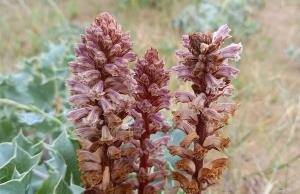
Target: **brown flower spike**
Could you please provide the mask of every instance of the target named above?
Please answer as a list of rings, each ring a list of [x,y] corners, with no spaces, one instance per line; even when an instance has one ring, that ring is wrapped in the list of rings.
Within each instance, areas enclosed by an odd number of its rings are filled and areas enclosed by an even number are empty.
[[[154,194],[164,189],[168,173],[166,169],[165,162],[159,158],[163,156],[162,148],[166,146],[170,138],[169,136],[164,136],[154,140],[149,139],[151,135],[156,133],[159,131],[166,132],[170,129],[164,122],[162,117],[159,111],[163,109],[169,109],[170,101],[169,91],[166,87],[169,80],[169,72],[164,69],[164,62],[159,57],[157,49],[149,48],[144,57],[138,60],[135,70],[135,75],[134,77],[137,82],[137,92],[135,96],[135,102],[131,114],[135,120],[132,126],[134,133],[134,137],[140,144],[140,153],[138,162],[139,164],[139,168],[137,172],[138,183],[138,194]],[[155,171],[150,172],[151,167]]]
[[[234,88],[230,83],[232,78],[235,78],[240,71],[228,64],[229,60],[233,59],[238,60],[242,48],[241,44],[232,44],[224,48],[220,48],[226,38],[230,38],[229,34],[230,30],[227,25],[223,25],[214,33],[193,33],[183,36],[183,46],[188,49],[176,51],[180,61],[173,69],[181,80],[186,81],[191,81],[193,92],[175,92],[175,101],[187,104],[189,108],[176,111],[173,113],[175,126],[185,132],[186,136],[178,146],[169,146],[169,152],[173,155],[177,155],[182,158],[176,163],[176,168],[182,172],[173,172],[173,178],[179,182],[182,189],[188,194],[199,194],[209,186],[216,183],[221,176],[227,162],[226,158],[220,158],[204,163],[204,159],[208,151],[214,149],[221,152],[229,144],[230,140],[219,135],[219,130],[225,126],[230,116],[234,113],[236,106],[234,103],[220,102],[220,97],[225,96],[230,96]]]
[[[133,189],[137,184],[136,180],[128,178],[128,174],[135,171],[137,167],[135,164],[137,154],[137,150],[135,146],[132,142],[133,132],[122,127],[122,123],[133,100],[132,95],[134,92],[136,83],[133,78],[133,72],[128,68],[128,63],[134,61],[136,57],[131,50],[132,45],[129,39],[129,33],[122,31],[121,27],[109,13],[103,13],[95,19],[91,26],[87,28],[85,34],[81,36],[81,40],[76,49],[76,60],[70,63],[73,75],[72,79],[68,83],[71,93],[69,101],[75,109],[68,114],[68,118],[74,123],[77,135],[80,137],[81,149],[77,151],[80,169],[82,173],[82,181],[86,189],[85,193],[98,194],[132,193]]]

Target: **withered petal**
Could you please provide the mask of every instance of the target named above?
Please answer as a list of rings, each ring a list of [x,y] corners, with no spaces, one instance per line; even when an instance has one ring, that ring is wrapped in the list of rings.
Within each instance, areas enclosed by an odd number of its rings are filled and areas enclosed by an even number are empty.
[[[176,163],[176,165],[177,169],[186,171],[187,173],[192,175],[193,174],[195,173],[196,168],[195,164],[192,160],[184,158],[179,160]]]
[[[115,142],[115,138],[112,136],[110,131],[108,127],[107,126],[103,126],[102,129],[102,135],[100,141],[107,144],[111,144],[114,140]]]
[[[180,102],[183,103],[187,103],[191,102],[195,99],[195,95],[193,93],[189,92],[176,92],[174,96],[175,98],[176,103]]]
[[[199,170],[198,176],[198,180],[200,181],[204,180],[210,184],[214,184],[217,183],[221,176],[224,170],[227,165],[227,158],[219,158],[214,160],[204,165],[208,167],[203,167],[203,168]]]
[[[164,181],[160,181],[156,182],[148,183],[145,188],[144,193],[145,194],[157,194],[160,192],[158,191],[164,190],[164,188],[166,184],[166,182]]]
[[[199,137],[195,131],[192,131],[192,132],[185,136],[185,138],[181,141],[180,146],[184,148],[188,148],[192,142],[198,139],[199,139]]]
[[[180,121],[176,123],[175,122],[175,127],[177,127],[177,128],[182,130],[183,131],[187,134],[191,133],[191,132],[195,131],[196,127],[196,126],[192,124],[185,120],[182,120]]]
[[[124,147],[126,148],[122,147],[121,150],[121,155],[126,157],[131,158],[135,157],[137,154],[137,148],[132,146],[130,147]]]
[[[84,172],[89,171],[101,171],[102,168],[100,164],[95,162],[91,162],[81,161],[83,162],[79,162],[79,166],[80,170]]]
[[[198,143],[196,143],[194,147],[194,150],[193,155],[195,159],[199,160],[203,159],[205,155],[208,151],[208,150],[204,148]]]
[[[168,149],[170,154],[173,155],[177,155],[183,158],[186,158],[193,159],[194,155],[193,157],[193,151],[192,151],[188,149],[186,149],[180,146],[172,145],[174,146],[169,146]]]
[[[203,146],[207,148],[207,149],[211,149],[212,148],[216,149],[220,151],[222,151],[227,147],[230,142],[230,140],[231,139],[222,137],[215,135],[211,135],[207,137],[206,136],[205,142],[204,140]]]
[[[182,188],[186,193],[187,194],[195,194],[199,192],[199,188],[196,180],[192,179],[190,182],[185,176],[178,172],[172,172],[172,175],[173,179],[179,182]]]
[[[107,149],[107,154],[109,158],[114,160],[122,158],[121,157],[121,150],[118,148],[114,146],[109,146],[108,151]]]
[[[98,171],[88,171],[90,172],[85,172],[83,176],[81,178],[85,186],[86,184],[89,187],[94,187],[94,186],[99,184],[102,180],[102,173]]]
[[[93,127],[81,127],[83,128],[78,128],[75,130],[76,134],[77,135],[82,138],[84,138],[88,139],[94,137],[98,137],[100,136],[100,132],[97,128]]]
[[[179,123],[183,120],[189,121],[187,122],[193,125],[196,125],[198,123],[198,119],[197,114],[194,110],[190,109],[180,109],[182,110],[174,111],[172,112],[173,116],[173,119],[175,123]]]
[[[101,186],[100,184],[101,189],[105,191],[110,183],[110,170],[108,166],[105,166],[104,168],[102,181]]]
[[[125,142],[125,143],[130,141],[133,137],[133,131],[118,131],[116,134],[116,138],[123,142]]]
[[[86,161],[91,161],[97,163],[101,163],[101,152],[99,147],[99,149],[95,151],[97,152],[92,152],[84,150],[78,150],[77,153],[78,160],[79,162]]]
[[[192,102],[193,107],[198,111],[202,111],[204,108],[205,103],[206,99],[206,95],[203,93],[199,94],[198,94],[194,100]]]
[[[114,167],[111,173],[111,177],[114,182],[116,182],[120,183],[124,181],[128,178],[128,174],[134,171],[134,167],[133,166],[128,160],[123,159],[122,158],[120,162],[120,159],[118,163],[115,163]]]

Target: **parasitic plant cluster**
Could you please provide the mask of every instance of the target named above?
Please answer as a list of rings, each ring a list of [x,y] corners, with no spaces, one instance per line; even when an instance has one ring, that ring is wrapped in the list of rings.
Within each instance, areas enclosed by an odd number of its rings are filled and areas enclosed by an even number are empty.
[[[221,101],[220,98],[230,96],[234,88],[231,83],[231,79],[235,78],[239,72],[239,70],[229,65],[229,60],[238,60],[242,48],[241,44],[231,44],[227,47],[221,48],[223,41],[231,36],[229,34],[230,30],[227,25],[223,25],[215,33],[193,33],[183,36],[183,45],[187,50],[178,50],[176,53],[179,59],[179,64],[172,68],[177,74],[179,79],[185,81],[190,81],[193,92],[175,92],[175,101],[178,103],[183,103],[187,104],[188,108],[173,112],[173,118],[175,126],[183,131],[186,135],[180,145],[170,146],[169,150],[172,155],[177,155],[182,158],[176,162],[176,168],[185,173],[177,172],[173,172],[172,177],[179,182],[183,190],[189,194],[200,193],[209,186],[216,183],[222,174],[227,162],[227,158],[223,157],[204,162],[205,157],[210,150],[216,150],[221,152],[230,142],[229,138],[222,137],[218,132],[227,124],[229,117],[236,111],[236,104],[228,102]]]
[[[129,67],[129,63],[136,61],[136,55],[133,51],[128,32],[122,31],[121,27],[109,13],[101,13],[87,29],[76,49],[76,60],[69,63],[72,71],[73,76],[68,82],[71,94],[69,101],[74,109],[66,115],[73,123],[80,142],[80,148],[77,153],[83,186],[86,194],[120,194],[127,193],[154,194],[167,189],[168,179],[172,178],[179,182],[181,188],[188,194],[197,194],[216,182],[222,174],[227,162],[225,157],[219,158],[206,162],[204,160],[208,152],[213,149],[221,152],[229,143],[229,138],[222,137],[219,133],[220,129],[226,125],[229,118],[234,112],[236,108],[236,104],[221,101],[219,97],[230,96],[234,87],[229,83],[239,72],[236,68],[229,66],[228,62],[232,59],[238,60],[242,44],[233,44],[221,49],[224,39],[230,38],[228,25],[221,26],[216,33],[193,33],[183,36],[183,45],[188,49],[178,51],[179,63],[173,69],[181,80],[191,82],[193,92],[175,92],[174,98],[176,102],[187,104],[187,108],[183,108],[173,112],[174,126],[186,134],[180,145],[168,146],[170,129],[160,111],[169,109],[171,97],[167,88],[170,77],[169,71],[164,68],[165,63],[159,56],[158,51],[153,48],[148,49],[143,57],[139,58],[133,72]],[[168,172],[164,158],[164,148],[168,148],[170,154],[181,157],[176,163],[176,171]],[[158,132],[166,134],[158,138],[152,139]]]

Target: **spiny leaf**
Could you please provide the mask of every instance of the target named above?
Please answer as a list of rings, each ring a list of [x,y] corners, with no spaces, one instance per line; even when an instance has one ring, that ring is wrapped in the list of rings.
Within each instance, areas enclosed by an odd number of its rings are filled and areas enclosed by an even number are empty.
[[[37,165],[41,158],[42,154],[42,152],[34,156],[30,156],[30,154],[22,149],[17,145],[16,148],[15,155],[16,153],[15,160],[15,164],[18,171],[18,172],[22,173],[32,169],[33,167]]]
[[[63,131],[53,144],[53,148],[59,152],[61,154],[68,165],[67,170],[66,179],[69,183],[70,182],[71,174],[72,174],[74,179],[73,179],[75,184],[79,184],[80,182],[80,178],[79,180],[80,174],[78,168],[77,159],[75,149],[72,143],[68,137],[66,131]]]
[[[1,184],[0,185],[0,193],[3,194],[26,194],[29,189],[30,185],[29,186],[30,178],[30,173],[28,172],[29,173],[24,173],[22,177],[18,179],[14,179]]]
[[[59,152],[58,152],[50,146],[49,145],[45,145],[45,148],[49,150],[50,151],[51,159],[50,159],[44,163],[52,170],[49,171],[49,175],[45,182],[43,184],[39,189],[37,192],[37,194],[51,193],[55,193],[56,188],[57,188],[61,181],[65,181],[63,179],[65,175],[67,167],[63,158],[60,154]]]
[[[1,143],[0,146],[0,168],[4,165],[13,157],[14,153],[14,149],[12,143]]]

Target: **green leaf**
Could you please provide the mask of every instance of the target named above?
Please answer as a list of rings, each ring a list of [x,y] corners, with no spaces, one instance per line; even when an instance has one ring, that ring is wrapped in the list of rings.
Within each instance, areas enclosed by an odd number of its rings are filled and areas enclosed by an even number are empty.
[[[15,167],[11,178],[12,179],[20,179],[22,176],[22,174],[18,172],[18,171]]]
[[[13,143],[4,143],[0,144],[1,159],[0,172],[0,182],[4,183],[10,180],[11,179],[15,179],[20,176],[24,174],[31,173],[31,171],[38,163],[41,159],[42,153],[41,151],[34,155],[29,152],[25,151],[24,149],[28,150],[32,150],[33,149],[35,153],[37,152],[37,147],[32,145],[32,143],[23,136],[22,132],[20,132],[19,135],[14,138]]]
[[[71,182],[70,189],[72,190],[73,194],[79,194],[83,193],[85,189],[79,186],[72,183]]]
[[[14,138],[13,142],[18,145],[23,149],[28,151],[33,146],[32,142],[29,141],[24,135],[22,131],[23,130],[21,130],[18,135]]]
[[[77,160],[75,149],[73,144],[69,138],[65,130],[60,135],[55,141],[52,146],[56,150],[61,154],[68,165],[67,168],[66,178],[67,182],[70,182],[71,178],[71,175],[73,175],[73,180],[75,184],[79,184],[80,182],[80,174],[78,169],[79,169],[78,165]]]
[[[33,191],[37,191],[41,186],[44,182],[49,176],[46,166],[42,163],[42,164],[35,167],[32,172],[33,172],[32,175],[30,184]]]
[[[50,43],[48,49],[48,51],[44,53],[42,53],[39,59],[40,64],[42,64],[42,66],[51,66],[56,64],[54,62],[61,60],[64,55],[65,49],[65,45],[63,43],[57,44]]]
[[[63,183],[60,182],[64,181],[63,179],[65,175],[67,166],[63,158],[60,154],[59,152],[58,152],[50,146],[49,145],[45,145],[45,148],[48,150],[51,157],[52,158],[45,162],[49,169],[49,176],[38,190],[37,193],[38,194],[50,193],[52,194],[56,193],[56,188],[57,188],[61,189],[59,185]]]
[[[18,132],[17,127],[18,129],[18,124],[13,117],[7,117],[5,118],[0,118],[0,142],[2,142],[11,141],[13,138]]]
[[[36,106],[42,109],[49,110],[53,109],[54,98],[55,90],[55,86],[54,81],[50,81],[45,83],[42,83],[42,79],[37,77],[34,77],[34,79],[32,82],[28,87],[28,91]]]
[[[0,193],[3,194],[25,194],[28,192],[30,185],[29,186],[30,178],[30,173],[24,173],[22,177],[19,179],[14,179],[1,184],[0,185]]]
[[[6,162],[8,163],[5,163],[2,167],[1,165],[0,172],[0,183],[4,183],[10,180],[11,180],[11,178],[14,172],[15,168],[15,162],[14,158],[11,159]]]
[[[42,123],[44,120],[45,119],[41,116],[35,113],[31,112],[19,112],[21,113],[17,113],[17,117],[18,117],[20,123],[24,123],[31,126],[38,123]]]
[[[16,156],[15,161],[16,167],[18,171],[18,172],[22,173],[27,171],[31,169],[32,168],[37,165],[41,158],[42,154],[43,153],[40,153],[34,156],[30,156],[30,154],[29,153],[25,151],[17,145],[16,148]]]
[[[14,162],[14,154],[15,150],[12,143],[7,143],[1,143],[0,146],[0,183],[2,183],[8,181],[11,177],[13,173],[15,167]]]
[[[49,175],[49,177],[47,179],[38,190],[36,193],[37,194],[43,194],[47,193],[51,194],[49,193],[53,194],[54,192],[54,188],[57,183],[58,183],[57,178],[59,178],[54,175]]]
[[[1,143],[0,146],[0,168],[4,165],[13,157],[14,153],[14,148],[12,144],[13,143]]]
[[[54,193],[57,194],[72,194],[72,191],[69,187],[65,181],[61,180],[55,188]]]

